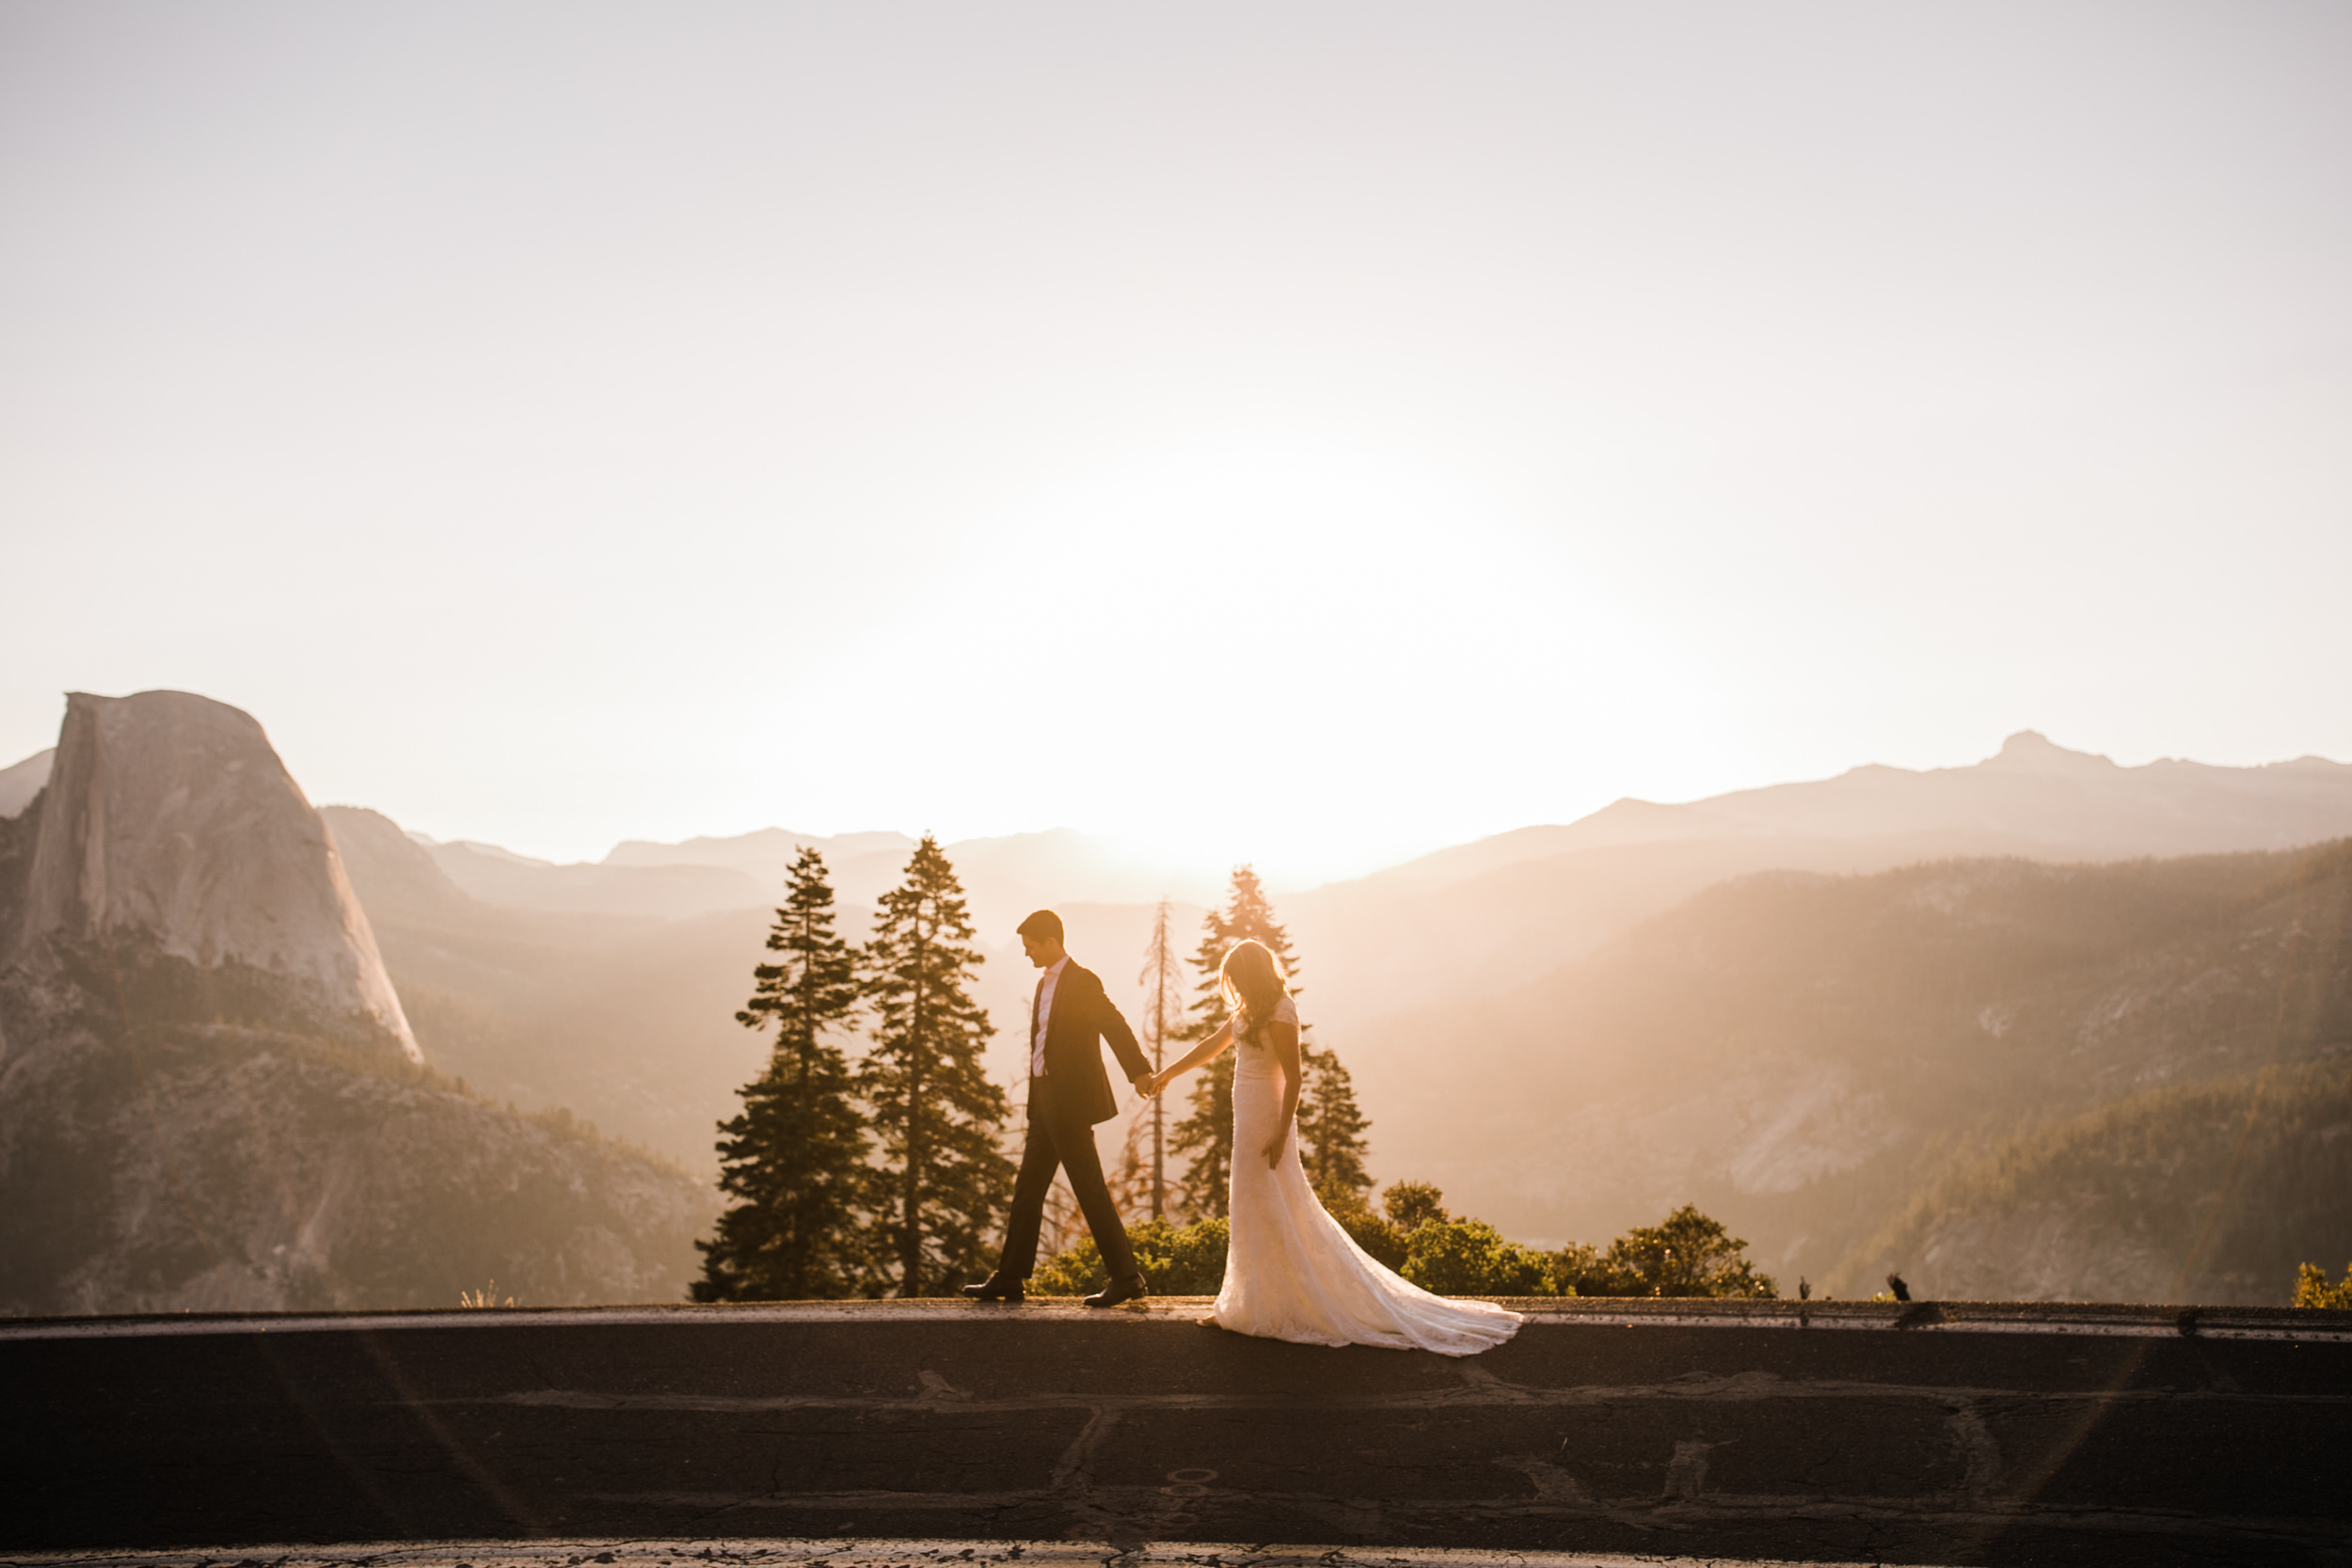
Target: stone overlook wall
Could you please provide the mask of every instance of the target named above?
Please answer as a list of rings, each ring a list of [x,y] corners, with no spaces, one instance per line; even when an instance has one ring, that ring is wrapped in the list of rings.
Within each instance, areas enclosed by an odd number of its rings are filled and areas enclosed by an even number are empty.
[[[1541,1303],[1512,1342],[1476,1357],[1292,1345],[1198,1326],[1199,1299],[1116,1312],[916,1303],[0,1324],[0,1376],[17,1418],[0,1432],[0,1465],[22,1499],[8,1524],[19,1550],[209,1546],[239,1558],[265,1543],[475,1542],[439,1560],[506,1561],[501,1540],[677,1542],[669,1560],[769,1560],[710,1543],[941,1539],[969,1544],[896,1560],[1002,1561],[1024,1554],[982,1543],[1089,1542],[1106,1563],[1158,1543],[1229,1544],[1294,1558],[1337,1546],[1707,1560],[2130,1565],[2338,1562],[2352,1539],[2352,1494],[2343,1485],[2352,1397],[2352,1313],[1887,1304]]]

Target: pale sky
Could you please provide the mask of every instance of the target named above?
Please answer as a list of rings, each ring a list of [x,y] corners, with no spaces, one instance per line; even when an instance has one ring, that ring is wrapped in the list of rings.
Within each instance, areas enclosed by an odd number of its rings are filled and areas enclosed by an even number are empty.
[[[1675,800],[1874,762],[1969,763],[2021,727],[2124,761],[2352,756],[2352,8],[2340,4],[1333,5],[115,5],[0,4],[0,765],[52,743],[66,690],[197,689],[260,717],[314,800],[372,804],[416,829],[572,860],[628,837],[884,827],[959,837],[1064,825],[1137,836],[1296,883],[1634,796]]]

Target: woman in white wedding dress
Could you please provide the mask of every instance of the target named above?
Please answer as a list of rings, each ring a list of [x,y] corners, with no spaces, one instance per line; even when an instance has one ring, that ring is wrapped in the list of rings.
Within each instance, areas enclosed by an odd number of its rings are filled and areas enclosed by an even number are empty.
[[[1184,1057],[1139,1085],[1150,1095],[1238,1042],[1234,1071],[1229,1256],[1222,1287],[1208,1323],[1239,1333],[1311,1344],[1419,1348],[1456,1356],[1475,1354],[1509,1339],[1523,1319],[1488,1302],[1441,1298],[1407,1282],[1366,1254],[1325,1210],[1304,1175],[1294,1125],[1300,1091],[1299,1018],[1273,953],[1256,941],[1244,941],[1225,957],[1220,974],[1231,1021]]]

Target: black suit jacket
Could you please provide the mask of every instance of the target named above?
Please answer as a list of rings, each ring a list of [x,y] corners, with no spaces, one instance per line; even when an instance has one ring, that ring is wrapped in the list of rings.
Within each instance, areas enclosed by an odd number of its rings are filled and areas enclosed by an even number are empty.
[[[1152,1069],[1131,1028],[1109,1000],[1098,976],[1071,959],[1057,981],[1046,1028],[1045,1073],[1055,1115],[1082,1117],[1089,1127],[1115,1117],[1118,1107],[1101,1055],[1100,1041],[1107,1040],[1130,1080]],[[1029,1032],[1024,1042],[1034,1050],[1037,1024],[1034,999]],[[1037,1081],[1031,1080],[1032,1115],[1040,1102]]]

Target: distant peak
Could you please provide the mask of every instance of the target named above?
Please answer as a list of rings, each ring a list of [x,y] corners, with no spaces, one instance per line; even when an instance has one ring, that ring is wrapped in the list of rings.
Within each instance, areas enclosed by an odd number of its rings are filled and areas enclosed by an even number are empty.
[[[10,817],[24,810],[45,785],[52,771],[56,756],[56,748],[50,748],[0,770],[0,818]]]
[[[2024,730],[2008,736],[1997,754],[1979,766],[1988,769],[2018,773],[2083,775],[2101,774],[2115,770],[2118,765],[2105,755],[2071,751],[2053,742],[2037,731]]]

